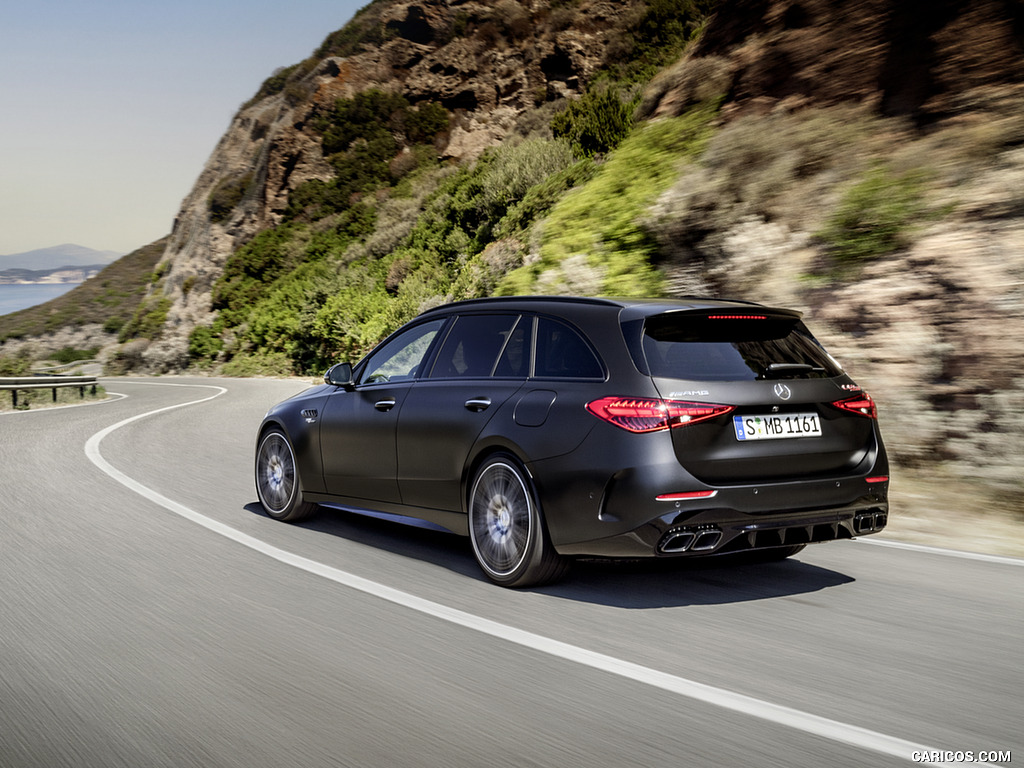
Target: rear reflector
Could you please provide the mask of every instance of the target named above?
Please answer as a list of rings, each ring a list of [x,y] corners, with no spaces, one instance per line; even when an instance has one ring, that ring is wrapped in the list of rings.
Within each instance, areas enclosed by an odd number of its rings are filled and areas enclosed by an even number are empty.
[[[700,499],[713,497],[717,494],[718,490],[708,490],[706,491],[687,492],[663,494],[656,497],[656,501],[674,501],[692,499]]]
[[[734,410],[736,406],[688,402],[650,398],[606,397],[586,404],[587,410],[597,417],[625,430],[636,433],[644,433],[660,431],[685,426],[726,414]]]
[[[873,484],[887,482],[889,481],[889,476],[878,476],[876,477],[870,477],[866,478],[866,483]]]
[[[833,406],[842,410],[872,419],[877,419],[877,408],[872,398],[867,393],[863,393],[854,397],[832,402]]]

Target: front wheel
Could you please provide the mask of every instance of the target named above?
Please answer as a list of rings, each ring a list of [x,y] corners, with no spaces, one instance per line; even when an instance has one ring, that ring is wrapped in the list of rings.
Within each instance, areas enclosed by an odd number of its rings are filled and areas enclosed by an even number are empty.
[[[277,427],[270,429],[262,436],[256,453],[255,478],[258,497],[268,516],[281,521],[294,522],[304,519],[315,511],[317,505],[303,501],[300,480],[293,449],[286,435]]]
[[[469,499],[469,531],[475,557],[487,577],[496,584],[508,587],[537,586],[555,581],[564,575],[569,563],[555,551],[549,540],[530,480],[517,461],[506,455],[498,455],[488,459],[479,469],[474,479]]]

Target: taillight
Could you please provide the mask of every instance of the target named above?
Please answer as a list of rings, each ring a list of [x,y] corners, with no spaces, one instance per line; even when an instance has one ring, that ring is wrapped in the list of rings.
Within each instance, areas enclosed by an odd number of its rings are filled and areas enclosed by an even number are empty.
[[[854,397],[833,402],[832,405],[842,410],[872,419],[877,419],[877,408],[872,398],[866,393],[862,393]]]
[[[649,398],[607,397],[586,404],[586,409],[596,416],[625,430],[636,433],[654,432],[693,424],[726,414],[734,410],[735,406],[699,403]]]

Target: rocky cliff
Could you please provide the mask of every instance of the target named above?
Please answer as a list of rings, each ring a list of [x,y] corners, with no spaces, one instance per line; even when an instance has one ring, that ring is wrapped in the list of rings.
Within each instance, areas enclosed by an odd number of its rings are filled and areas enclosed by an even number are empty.
[[[705,149],[696,161],[679,164],[678,180],[649,204],[640,221],[667,293],[712,292],[804,308],[828,345],[879,400],[892,452],[903,466],[943,464],[954,476],[979,480],[1012,495],[1020,489],[1018,446],[1024,442],[1024,381],[1019,363],[1024,321],[1024,6],[1014,0],[914,0],[723,0],[705,22],[696,43],[638,93],[637,113],[643,121],[670,118],[717,97],[723,102]],[[152,370],[175,370],[188,365],[188,333],[212,319],[211,294],[229,256],[257,233],[282,222],[292,193],[304,182],[334,178],[315,119],[331,103],[374,88],[403,95],[413,104],[437,102],[450,112],[449,128],[434,140],[443,158],[466,162],[548,120],[564,99],[577,98],[629,48],[637,19],[656,2],[505,0],[496,4],[453,0],[373,2],[308,61],[277,74],[235,118],[182,207],[165,253],[166,277],[160,288],[171,302],[163,334],[144,354]],[[508,268],[537,259],[526,244],[503,245]],[[210,213],[216,199],[229,199],[223,214]]]
[[[208,320],[211,309],[211,289],[230,253],[257,233],[280,222],[292,191],[307,180],[332,178],[335,172],[324,158],[320,136],[309,125],[314,114],[335,101],[375,88],[404,94],[412,103],[438,102],[453,114],[451,130],[443,137],[442,155],[453,160],[471,160],[512,133],[519,117],[539,104],[579,94],[590,78],[605,62],[609,46],[640,3],[587,0],[577,3],[518,2],[505,0],[496,4],[453,0],[418,0],[414,2],[378,2],[364,8],[350,26],[375,42],[354,46],[347,56],[326,55],[304,62],[299,72],[292,72],[286,90],[256,98],[238,112],[178,213],[165,257],[171,268],[163,290],[173,300],[163,339],[151,346],[147,358],[155,368],[166,370],[187,365],[187,336],[195,324]],[[239,185],[243,197],[224,221],[211,221],[210,201],[217,188]],[[330,37],[321,50],[330,52]]]

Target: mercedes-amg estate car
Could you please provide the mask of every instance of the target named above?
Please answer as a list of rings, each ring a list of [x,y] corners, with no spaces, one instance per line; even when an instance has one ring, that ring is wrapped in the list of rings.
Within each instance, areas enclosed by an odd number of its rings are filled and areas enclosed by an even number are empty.
[[[706,299],[648,300],[553,297],[518,297],[463,301],[426,311],[381,343],[358,364],[339,363],[326,372],[325,383],[274,406],[259,426],[255,457],[256,488],[268,516],[296,522],[323,505],[417,518],[467,536],[485,576],[504,586],[538,585],[561,577],[572,557],[694,557],[761,549],[768,558],[785,558],[809,544],[875,533],[887,524],[888,465],[872,398],[851,379],[806,328],[799,312],[746,302]]]

